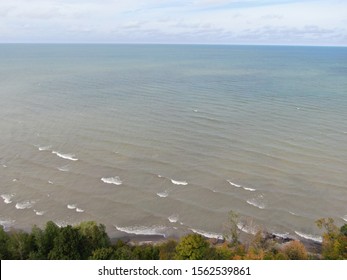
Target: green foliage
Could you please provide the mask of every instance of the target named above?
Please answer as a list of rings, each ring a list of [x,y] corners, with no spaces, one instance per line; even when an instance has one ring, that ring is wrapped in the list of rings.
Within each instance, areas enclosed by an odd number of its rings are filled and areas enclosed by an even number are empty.
[[[178,243],[174,240],[169,240],[163,243],[164,244],[159,245],[159,259],[162,260],[171,260],[175,259],[176,252],[176,248]]]
[[[347,236],[347,224],[344,224],[340,229],[340,233],[345,236]]]
[[[158,260],[159,258],[159,248],[150,244],[146,244],[146,245],[135,246],[133,250],[133,254],[134,254],[136,259],[141,260]]]
[[[10,258],[13,259],[21,260],[28,259],[30,253],[32,249],[32,244],[31,239],[29,234],[22,231],[12,231],[9,236],[8,246],[8,250],[10,254]]]
[[[347,259],[347,237],[345,234],[346,228],[346,224],[339,229],[335,224],[332,218],[327,219],[321,219],[316,222],[318,227],[326,230],[323,234],[322,254],[325,259],[335,260],[340,259]]]
[[[50,252],[48,256],[49,259],[60,260],[65,260],[63,259],[72,260],[86,259],[87,257],[85,245],[88,243],[85,237],[81,235],[78,229],[72,227],[72,226],[68,225],[68,226],[61,228],[60,231],[54,241],[54,247]],[[86,250],[89,251],[89,249]]]
[[[188,260],[186,259],[193,260],[201,260],[205,259],[209,252],[209,250],[208,250],[210,246],[208,242],[201,235],[197,234],[192,234],[185,236],[181,239],[176,248],[176,255],[177,259]]]
[[[7,233],[4,230],[2,226],[0,226],[0,259],[2,260],[11,259],[10,253],[8,247],[9,241],[9,237]]]
[[[111,260],[115,257],[113,256],[115,251],[114,250],[112,247],[108,247],[106,248],[99,248],[93,251],[92,255],[88,258],[91,260]]]
[[[106,230],[105,226],[101,224],[97,226],[96,222],[92,221],[87,221],[89,222],[83,222],[79,224],[76,228],[83,237],[85,237],[86,244],[85,245],[85,254],[90,256],[91,252],[92,252],[98,248],[105,248],[110,246],[110,240],[106,232]]]
[[[136,258],[136,256],[132,251],[131,247],[127,245],[126,245],[119,248],[115,251],[114,256],[113,258],[117,260],[135,260]]]

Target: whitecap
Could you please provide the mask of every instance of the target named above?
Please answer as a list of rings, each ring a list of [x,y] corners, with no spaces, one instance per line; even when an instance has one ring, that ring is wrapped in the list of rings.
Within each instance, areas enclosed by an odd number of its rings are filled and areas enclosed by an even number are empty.
[[[101,182],[102,181],[105,183],[110,184],[121,185],[122,183],[122,182],[119,176],[115,176],[115,177],[104,178],[106,177],[101,178]]]
[[[59,152],[55,151],[52,151],[52,153],[57,155],[57,156],[62,158],[65,159],[73,161],[77,161],[78,159],[77,157],[76,159],[74,154],[63,154]]]
[[[45,211],[39,211],[34,209],[33,211],[37,214],[36,215],[40,216],[44,215]]]
[[[14,225],[15,221],[16,220],[4,219],[0,219],[0,226],[2,226],[4,230],[5,231],[9,231],[9,229],[12,228],[10,227]]]
[[[198,112],[198,110],[196,109],[194,109],[193,112]]]
[[[49,180],[48,182],[49,184],[53,184],[53,182]]]
[[[169,215],[168,220],[172,223],[176,223],[178,221],[179,217],[178,215],[174,214],[170,216]]]
[[[159,174],[157,176],[158,178],[162,178],[163,176]]]
[[[322,243],[323,240],[321,236],[315,235],[304,233],[297,231],[295,231],[296,234],[301,237],[305,239],[311,240],[315,242]]]
[[[263,203],[259,202],[255,199],[250,199],[246,201],[248,202],[247,203],[251,205],[260,209],[264,209],[265,207],[265,205]]]
[[[222,234],[212,232],[208,232],[201,230],[199,230],[191,228],[190,230],[193,231],[193,232],[201,235],[208,238],[220,239],[224,239]]]
[[[68,204],[67,207],[69,209],[76,209],[77,205],[75,204]]]
[[[257,190],[256,189],[248,187],[243,186],[239,184],[237,184],[229,180],[227,180],[228,183],[233,186],[237,188],[243,188],[245,190],[253,192]]]
[[[46,151],[50,149],[51,149],[52,146],[48,145],[50,146],[44,146],[38,147],[39,151]]]
[[[345,217],[342,217],[343,220],[347,222],[347,215],[343,216]]]
[[[76,208],[76,212],[82,213],[86,210],[84,210],[80,208]]]
[[[15,207],[20,210],[32,208],[32,207],[35,202],[36,201],[32,201],[26,200],[28,201],[18,202]]]
[[[243,187],[243,189],[249,191],[253,192],[257,190],[256,189],[245,187]]]
[[[4,194],[2,195],[1,196],[1,197],[4,201],[4,203],[8,204],[12,203],[12,200],[11,200],[14,195],[15,194]]]
[[[278,233],[274,232],[273,235],[275,235],[277,237],[283,238],[284,239],[289,237],[289,233],[288,232],[284,233]]]
[[[58,167],[58,170],[64,172],[70,171],[69,170],[67,165],[60,167]]]
[[[129,234],[142,235],[160,235],[164,237],[166,237],[165,231],[168,229],[164,226],[153,226],[149,227],[141,226],[123,227],[117,226],[115,224],[115,228],[119,231],[124,232]]]
[[[3,164],[1,165],[5,168],[7,168],[7,165]]]
[[[16,182],[19,180],[15,178],[11,181]]]
[[[231,182],[233,181],[228,180],[227,181],[229,184],[238,188],[241,188],[241,185]]]
[[[158,192],[157,195],[162,198],[168,197],[169,194],[168,191],[163,191],[165,192]]]
[[[247,225],[243,223],[238,223],[237,225],[238,229],[248,234],[250,234],[255,235],[258,231],[257,227],[255,226]]]
[[[189,184],[185,181],[179,181],[171,179],[171,182],[176,185],[187,185]]]

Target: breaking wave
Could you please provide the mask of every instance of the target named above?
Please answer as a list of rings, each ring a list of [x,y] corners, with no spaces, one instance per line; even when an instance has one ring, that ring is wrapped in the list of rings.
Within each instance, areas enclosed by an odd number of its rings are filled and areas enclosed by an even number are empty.
[[[148,227],[142,226],[124,227],[116,226],[115,224],[115,228],[119,231],[124,232],[129,234],[142,235],[159,235],[165,237],[166,237],[165,231],[168,229],[164,226],[156,226]]]
[[[105,177],[101,178],[101,182],[102,181],[105,183],[110,184],[121,185],[122,183],[122,182],[119,176],[114,176],[116,177],[111,177],[107,178]]]
[[[74,154],[63,154],[59,152],[55,151],[52,151],[52,153],[57,155],[57,156],[62,158],[65,159],[73,161],[77,161],[78,159],[77,157],[76,159]]]

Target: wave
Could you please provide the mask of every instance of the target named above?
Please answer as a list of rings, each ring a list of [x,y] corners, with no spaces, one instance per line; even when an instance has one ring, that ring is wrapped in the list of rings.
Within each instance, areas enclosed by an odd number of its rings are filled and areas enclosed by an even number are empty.
[[[232,181],[228,180],[227,181],[228,183],[233,186],[239,188],[243,188],[245,190],[253,192],[257,190],[256,189],[243,186],[239,184],[233,183]]]
[[[221,240],[224,239],[223,235],[221,234],[216,233],[212,232],[208,232],[201,230],[199,230],[191,228],[192,229],[189,229],[195,233],[199,234],[208,238],[221,239]]]
[[[37,214],[36,215],[40,216],[44,215],[45,211],[39,211],[34,209],[33,211]]]
[[[36,201],[25,201],[21,202],[18,202],[15,207],[20,210],[32,208],[32,207],[35,202]]]
[[[101,178],[101,182],[102,181],[105,183],[110,184],[121,185],[122,183],[122,182],[119,176],[114,176],[116,177],[111,177],[107,178],[105,177]]]
[[[50,145],[46,146],[44,146],[38,147],[38,150],[41,151],[45,151],[50,150],[52,146]]]
[[[58,167],[58,170],[64,172],[68,172],[69,170],[67,165],[60,167]]]
[[[260,202],[256,201],[256,199],[250,199],[246,201],[247,203],[251,205],[260,209],[264,209],[265,208],[265,204]]]
[[[343,220],[347,222],[347,215],[343,216],[345,217],[342,217]]]
[[[4,231],[9,231],[12,226],[14,225],[15,221],[16,220],[4,219],[0,219],[0,225],[3,227]]]
[[[277,237],[279,237],[283,239],[291,237],[290,236],[288,232],[284,233],[279,233],[273,232],[272,234],[276,236]]]
[[[15,178],[11,181],[16,182],[19,180]]]
[[[53,182],[49,180],[48,181],[49,184],[53,184]]]
[[[168,196],[169,195],[168,191],[163,191],[165,192],[158,192],[157,195],[162,198],[164,198]]]
[[[14,194],[5,194],[1,195],[1,197],[4,201],[4,203],[8,204],[12,203],[12,197],[14,197]]]
[[[187,185],[189,184],[185,181],[179,181],[171,179],[171,182],[176,185]]]
[[[142,235],[159,235],[165,237],[166,237],[165,231],[168,229],[164,226],[154,226],[150,227],[140,226],[124,227],[120,227],[115,225],[115,228],[119,231],[124,232],[129,234]]]
[[[315,242],[322,243],[323,240],[321,236],[314,235],[300,232],[299,231],[295,231],[296,234],[301,237],[305,239],[314,241]]]
[[[55,151],[52,151],[52,153],[57,155],[57,156],[62,158],[65,159],[73,161],[77,161],[78,159],[77,157],[76,159],[74,154],[63,154],[59,152]]]
[[[76,208],[76,212],[82,213],[86,210],[84,210],[80,208]]]
[[[178,215],[174,214],[170,216],[169,215],[168,220],[172,223],[176,223],[178,221],[179,217]]]
[[[77,205],[75,204],[69,204],[68,203],[67,208],[72,210],[77,208]]]
[[[238,229],[248,234],[250,234],[254,235],[258,232],[258,228],[255,226],[247,225],[243,223],[238,223],[237,225]]]
[[[7,168],[7,165],[3,164],[1,165],[5,168]]]

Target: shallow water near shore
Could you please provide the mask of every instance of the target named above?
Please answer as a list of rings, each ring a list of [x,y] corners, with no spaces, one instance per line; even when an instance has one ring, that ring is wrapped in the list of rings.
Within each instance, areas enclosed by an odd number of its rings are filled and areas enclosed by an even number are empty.
[[[93,220],[105,224],[110,235],[117,237],[128,233],[167,236],[196,232],[212,237],[222,236],[230,209],[236,212],[248,223],[239,227],[252,234],[259,226],[277,234],[320,241],[314,221],[322,217],[333,217],[339,225],[347,221],[347,48],[307,47],[106,45],[0,45],[1,108],[0,115],[0,224],[7,228],[12,226],[27,229],[34,224],[42,226],[50,219],[61,225],[75,224],[85,220]]]

